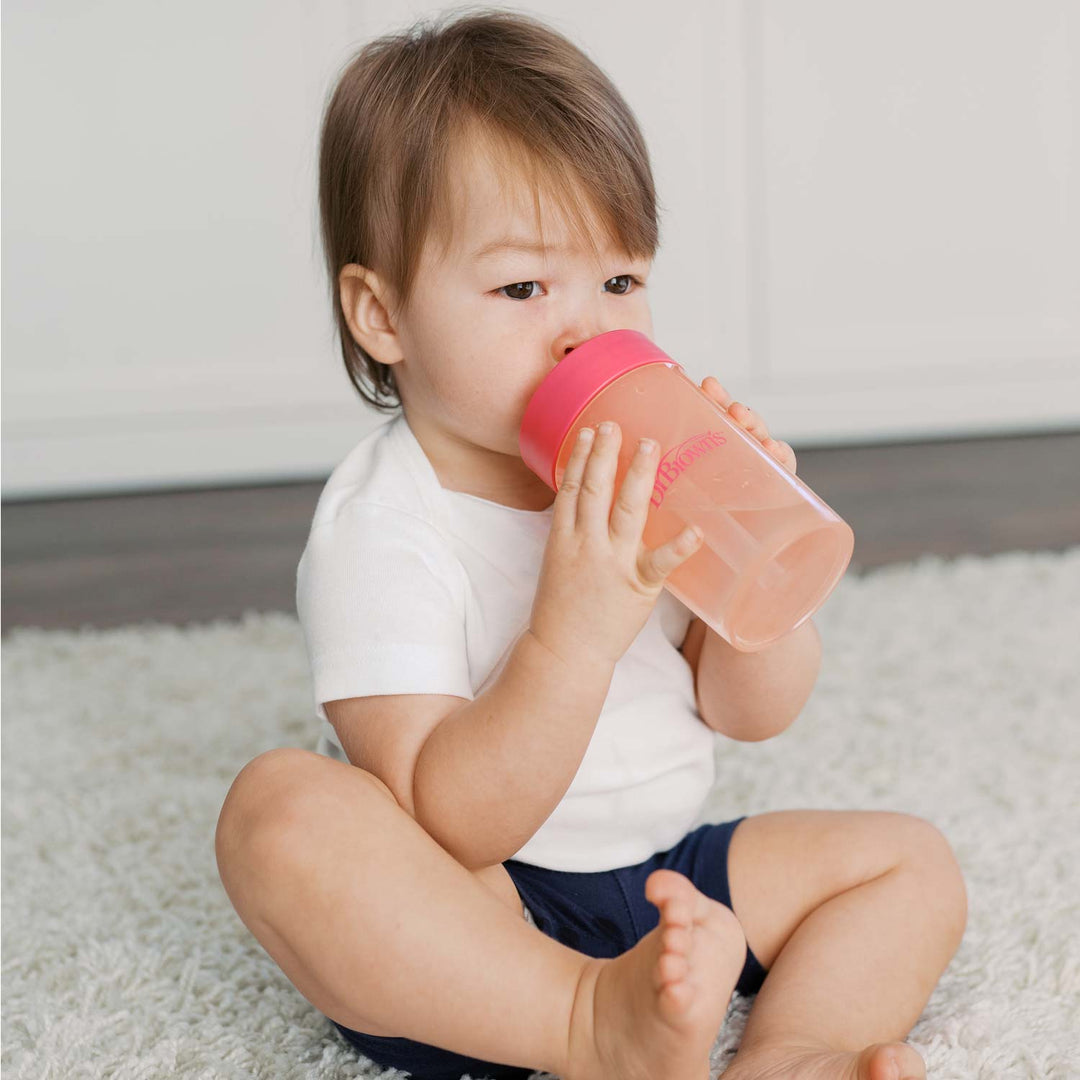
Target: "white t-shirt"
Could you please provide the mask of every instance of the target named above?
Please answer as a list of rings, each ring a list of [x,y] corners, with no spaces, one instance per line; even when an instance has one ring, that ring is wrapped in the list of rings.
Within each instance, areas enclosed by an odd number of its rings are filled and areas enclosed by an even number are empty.
[[[554,507],[529,512],[445,488],[401,412],[365,436],[331,473],[318,501],[309,536],[297,570],[297,609],[312,673],[316,715],[322,723],[317,751],[347,761],[321,703],[341,698],[394,694],[450,694],[472,700],[497,677],[519,636],[527,629]],[[715,778],[715,733],[699,718],[690,666],[678,651],[693,616],[686,606],[664,589],[647,622],[616,666],[592,739],[568,791],[534,836],[513,857],[523,862],[562,871],[593,872],[636,864],[675,845],[694,826]]]

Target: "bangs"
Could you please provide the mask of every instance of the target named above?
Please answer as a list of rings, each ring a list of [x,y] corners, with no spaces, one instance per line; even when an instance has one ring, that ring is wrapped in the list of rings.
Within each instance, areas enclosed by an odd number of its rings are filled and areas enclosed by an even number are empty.
[[[598,266],[607,248],[632,258],[654,259],[657,247],[657,229],[635,227],[636,218],[624,212],[632,191],[619,191],[611,182],[610,171],[606,182],[600,179],[605,162],[586,162],[572,166],[566,157],[525,142],[513,132],[497,126],[481,126],[476,118],[467,117],[455,129],[448,152],[448,168],[443,175],[451,175],[466,157],[484,157],[498,183],[505,204],[520,205],[523,189],[529,194],[536,234],[541,244],[547,244],[543,210],[544,203],[566,225],[574,245],[589,253]],[[433,199],[431,209],[431,231],[444,256],[454,244],[457,214],[449,184],[441,184]]]

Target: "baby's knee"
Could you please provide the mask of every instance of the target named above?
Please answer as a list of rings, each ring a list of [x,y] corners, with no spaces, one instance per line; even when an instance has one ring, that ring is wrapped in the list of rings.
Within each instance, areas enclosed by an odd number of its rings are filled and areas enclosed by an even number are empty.
[[[931,822],[919,816],[904,814],[910,832],[907,860],[908,864],[932,879],[934,903],[950,913],[960,936],[966,926],[968,914],[968,896],[961,866],[952,845],[942,831]]]
[[[282,747],[266,751],[256,756],[240,770],[229,789],[220,811],[215,836],[215,844],[219,862],[237,848],[276,837],[283,833],[295,811],[296,802],[306,787],[305,773],[311,764],[310,759],[319,756],[300,748]]]

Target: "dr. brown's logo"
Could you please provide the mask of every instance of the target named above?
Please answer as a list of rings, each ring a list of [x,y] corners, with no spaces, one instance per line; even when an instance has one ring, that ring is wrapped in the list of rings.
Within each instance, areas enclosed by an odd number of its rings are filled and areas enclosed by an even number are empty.
[[[653,494],[649,502],[653,508],[659,508],[669,490],[678,480],[684,471],[694,463],[726,442],[726,438],[717,432],[708,430],[692,436],[663,455],[655,477]]]

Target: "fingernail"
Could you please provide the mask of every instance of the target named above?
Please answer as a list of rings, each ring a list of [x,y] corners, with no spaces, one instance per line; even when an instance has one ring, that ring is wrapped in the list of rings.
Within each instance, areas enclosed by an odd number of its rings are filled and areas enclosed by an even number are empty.
[[[650,453],[657,445],[654,439],[648,438],[640,438],[638,445],[638,451],[641,453]]]
[[[614,424],[610,421],[604,421],[599,426],[599,430],[601,434],[611,434],[614,430]]]

